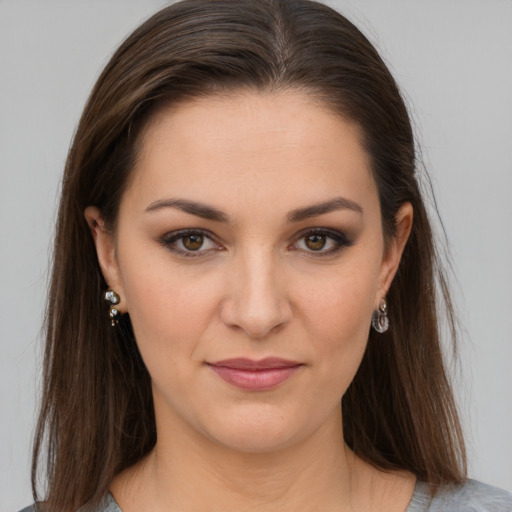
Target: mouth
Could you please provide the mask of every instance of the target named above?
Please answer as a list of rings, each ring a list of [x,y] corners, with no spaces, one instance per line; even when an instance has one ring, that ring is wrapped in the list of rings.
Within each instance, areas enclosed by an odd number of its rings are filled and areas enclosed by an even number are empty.
[[[226,382],[241,389],[255,391],[262,391],[271,389],[288,380],[303,364],[296,361],[287,360],[279,358],[267,358],[260,360],[254,360],[243,358],[236,358],[219,361],[212,363],[207,363],[214,373]]]

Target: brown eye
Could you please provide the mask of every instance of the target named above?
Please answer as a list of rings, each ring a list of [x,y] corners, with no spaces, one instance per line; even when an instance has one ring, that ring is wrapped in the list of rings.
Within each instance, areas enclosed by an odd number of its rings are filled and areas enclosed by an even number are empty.
[[[344,249],[353,245],[353,243],[343,232],[326,228],[314,228],[305,232],[303,231],[292,247],[300,252],[317,256],[333,256]]]
[[[195,251],[199,250],[202,246],[204,242],[204,238],[203,235],[197,234],[187,235],[182,237],[182,243],[184,247],[188,250]]]
[[[305,239],[305,245],[310,249],[314,251],[322,250],[325,246],[327,241],[327,236],[325,235],[313,234],[312,235],[306,236]]]
[[[222,251],[223,247],[214,241],[213,237],[206,232],[195,230],[181,230],[168,233],[161,238],[160,242],[164,247],[181,256],[192,257],[198,257],[210,255],[214,252]]]

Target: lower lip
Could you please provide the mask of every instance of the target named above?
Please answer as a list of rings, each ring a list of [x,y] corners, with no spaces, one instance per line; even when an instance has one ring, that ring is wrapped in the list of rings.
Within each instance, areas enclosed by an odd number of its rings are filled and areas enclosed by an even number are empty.
[[[247,390],[259,391],[271,389],[287,380],[299,369],[300,365],[288,367],[265,369],[256,370],[238,369],[227,367],[210,365],[210,368],[220,377],[225,381],[239,388]]]

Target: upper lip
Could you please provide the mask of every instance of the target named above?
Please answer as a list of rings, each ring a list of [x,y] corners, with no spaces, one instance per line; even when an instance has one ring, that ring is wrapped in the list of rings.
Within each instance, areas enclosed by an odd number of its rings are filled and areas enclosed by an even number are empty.
[[[235,369],[256,370],[273,369],[291,367],[300,365],[300,362],[274,357],[270,357],[259,360],[254,360],[246,358],[234,358],[208,363],[213,366],[226,367]]]

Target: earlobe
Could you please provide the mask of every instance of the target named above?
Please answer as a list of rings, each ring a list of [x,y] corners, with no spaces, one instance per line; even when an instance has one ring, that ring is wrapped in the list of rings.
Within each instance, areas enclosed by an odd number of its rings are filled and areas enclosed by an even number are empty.
[[[112,234],[106,227],[100,211],[96,206],[90,206],[85,209],[84,214],[88,224],[94,241],[99,265],[104,278],[109,288],[113,290],[124,298],[124,294],[120,272],[115,252],[115,246]]]
[[[412,228],[413,218],[413,209],[411,204],[407,202],[402,205],[395,216],[395,234],[389,243],[384,256],[381,269],[380,284],[376,301],[376,309],[380,302],[387,294],[400,263],[401,258]]]

